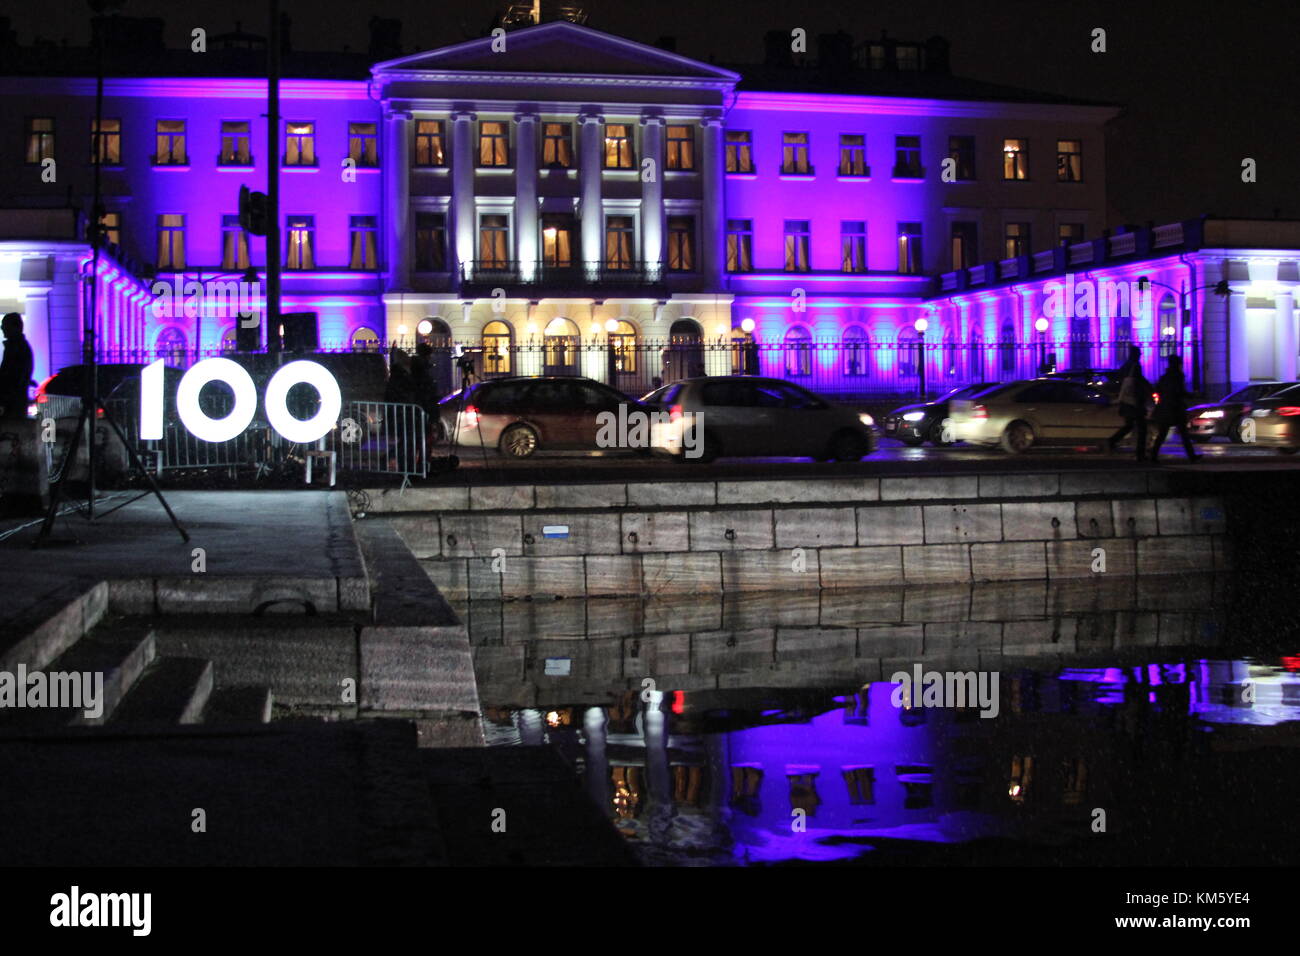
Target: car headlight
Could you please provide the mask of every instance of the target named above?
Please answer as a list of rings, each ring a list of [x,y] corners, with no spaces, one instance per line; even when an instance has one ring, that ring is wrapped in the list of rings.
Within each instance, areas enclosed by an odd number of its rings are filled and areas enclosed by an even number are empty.
[[[1207,419],[1219,419],[1224,417],[1224,410],[1210,410],[1198,414],[1197,417]]]
[[[904,414],[901,418],[905,421],[912,422],[920,421],[925,417],[925,413],[922,411],[915,411]]]
[[[858,417],[861,424],[868,427],[874,426],[874,420],[871,415],[864,413],[860,413]]]

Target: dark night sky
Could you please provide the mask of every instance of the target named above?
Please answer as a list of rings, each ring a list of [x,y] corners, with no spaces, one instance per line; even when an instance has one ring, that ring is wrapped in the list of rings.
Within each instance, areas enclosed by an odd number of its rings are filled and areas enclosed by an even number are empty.
[[[843,28],[858,40],[878,36],[881,28],[900,38],[923,39],[937,32],[952,41],[952,72],[977,79],[1126,105],[1110,139],[1108,183],[1114,222],[1167,221],[1202,214],[1300,218],[1295,162],[1300,153],[1296,37],[1300,36],[1300,5],[1246,0],[1209,6],[1133,0],[1110,2],[907,0],[869,3],[775,0],[589,0],[590,26],[650,43],[663,34],[676,35],[681,54],[726,62],[759,60],[765,29],[805,27],[814,51],[816,34]],[[403,47],[426,49],[480,34],[500,5],[496,0],[472,0],[451,4],[427,0],[280,0],[292,19],[292,42],[298,49],[366,49],[370,15],[401,18]],[[264,32],[266,0],[127,0],[123,14],[165,18],[169,45],[184,46],[194,25],[222,33],[240,19],[247,31]],[[81,45],[88,41],[88,5],[74,0],[6,9],[24,44],[36,34]],[[1090,33],[1095,26],[1107,29],[1108,53],[1090,53]],[[1257,159],[1258,182],[1241,183],[1241,159]]]

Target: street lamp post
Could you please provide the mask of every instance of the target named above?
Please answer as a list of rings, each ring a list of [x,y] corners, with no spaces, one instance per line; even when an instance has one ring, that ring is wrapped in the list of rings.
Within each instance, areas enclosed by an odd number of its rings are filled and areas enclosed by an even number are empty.
[[[607,372],[608,384],[617,389],[617,359],[615,334],[619,328],[619,320],[610,317],[605,324],[605,328],[607,335]]]
[[[1231,293],[1227,280],[1200,286],[1193,289],[1178,289],[1166,283],[1151,279],[1147,276],[1138,277],[1139,291],[1149,285],[1158,285],[1174,293],[1179,298],[1181,323],[1183,328],[1192,326],[1191,309],[1191,294],[1207,289],[1214,289],[1215,294],[1226,298]],[[1201,388],[1201,369],[1199,337],[1193,328],[1191,348],[1192,380],[1192,391],[1199,392]]]
[[[1040,358],[1039,369],[1041,375],[1047,368],[1046,353],[1046,334],[1050,324],[1048,318],[1039,316],[1035,321],[1034,328],[1038,334],[1040,350]]]
[[[917,342],[918,375],[920,395],[923,400],[926,395],[926,374],[924,344],[924,335],[928,327],[928,321],[924,316],[915,320],[914,328],[918,334]]]

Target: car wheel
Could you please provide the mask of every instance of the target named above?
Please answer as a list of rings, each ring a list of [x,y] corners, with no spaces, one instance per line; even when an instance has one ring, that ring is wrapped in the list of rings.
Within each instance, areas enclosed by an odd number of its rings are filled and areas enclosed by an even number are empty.
[[[1296,454],[1298,449],[1295,447],[1283,447],[1278,449],[1281,454],[1290,455]]]
[[[943,419],[935,421],[930,428],[927,436],[930,443],[935,447],[951,447],[955,442],[943,440]]]
[[[1238,415],[1229,425],[1226,430],[1227,436],[1232,443],[1243,443],[1241,432],[1241,428],[1243,417]]]
[[[517,424],[511,426],[502,434],[499,444],[501,452],[507,456],[520,459],[530,457],[538,448],[538,435],[534,429],[527,425]]]
[[[1032,428],[1028,423],[1021,421],[1016,421],[1008,425],[1001,438],[1001,446],[1003,450],[1011,454],[1021,454],[1028,450],[1034,443],[1034,433]]]
[[[840,462],[860,461],[870,451],[869,444],[862,436],[845,430],[833,437],[827,453],[831,459]]]

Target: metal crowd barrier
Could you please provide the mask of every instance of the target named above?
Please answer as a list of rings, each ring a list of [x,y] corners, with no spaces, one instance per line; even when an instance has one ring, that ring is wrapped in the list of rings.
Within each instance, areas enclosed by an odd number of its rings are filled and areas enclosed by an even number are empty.
[[[412,477],[428,477],[429,424],[427,414],[419,405],[369,401],[344,403],[338,425],[318,445],[318,449],[334,453],[339,471],[348,471],[402,475],[404,488]]]

